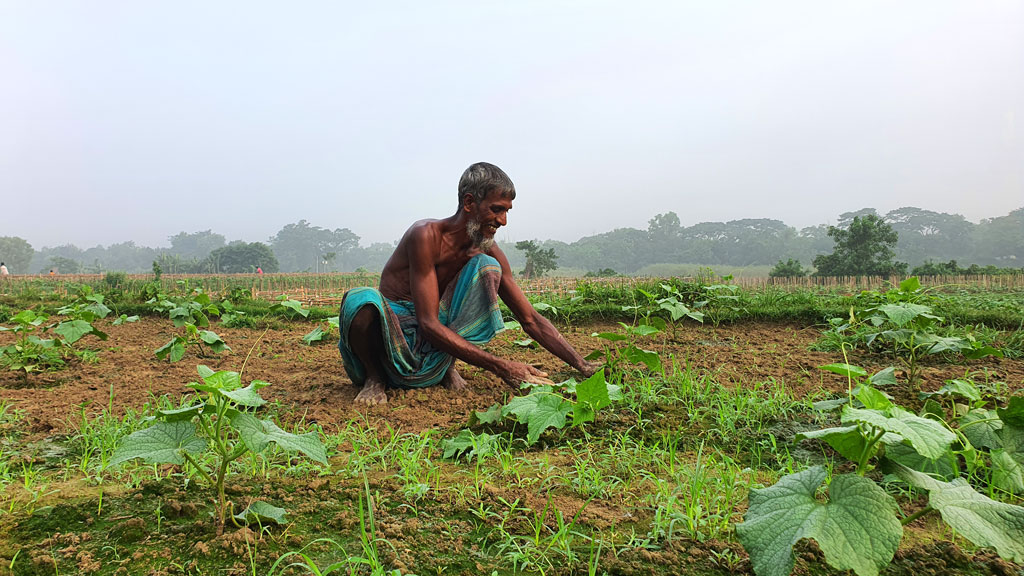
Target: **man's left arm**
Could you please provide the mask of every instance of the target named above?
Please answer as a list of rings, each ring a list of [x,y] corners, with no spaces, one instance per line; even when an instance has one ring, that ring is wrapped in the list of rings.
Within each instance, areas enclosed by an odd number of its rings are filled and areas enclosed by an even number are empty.
[[[497,259],[503,269],[499,289],[499,296],[519,322],[525,332],[547,350],[587,377],[594,374],[601,366],[586,361],[573,346],[569,344],[549,320],[537,312],[516,283],[506,256],[499,247],[495,246],[487,253]]]

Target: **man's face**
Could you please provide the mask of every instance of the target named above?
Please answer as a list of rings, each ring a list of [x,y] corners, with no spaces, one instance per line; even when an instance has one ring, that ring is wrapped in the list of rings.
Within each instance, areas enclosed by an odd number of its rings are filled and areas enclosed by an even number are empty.
[[[507,213],[512,207],[512,201],[498,192],[493,192],[482,201],[468,204],[471,211],[470,217],[467,223],[467,231],[475,246],[484,251],[488,250],[493,244],[497,229],[507,224]]]

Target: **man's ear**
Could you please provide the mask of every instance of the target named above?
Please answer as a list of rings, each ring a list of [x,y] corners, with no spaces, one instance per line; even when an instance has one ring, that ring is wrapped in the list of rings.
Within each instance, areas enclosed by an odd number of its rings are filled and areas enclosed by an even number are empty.
[[[461,210],[469,212],[475,207],[476,199],[474,195],[470,193],[465,193],[463,196]]]

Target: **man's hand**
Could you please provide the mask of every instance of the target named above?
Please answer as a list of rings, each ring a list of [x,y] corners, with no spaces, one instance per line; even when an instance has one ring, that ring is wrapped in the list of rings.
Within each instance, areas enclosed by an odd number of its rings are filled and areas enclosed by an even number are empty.
[[[578,371],[583,374],[584,378],[588,378],[594,375],[604,365],[586,361],[584,360],[581,366],[577,367]]]
[[[547,378],[547,373],[527,364],[509,361],[504,367],[500,373],[498,374],[506,384],[517,387],[523,382],[538,385],[553,386],[555,383]]]

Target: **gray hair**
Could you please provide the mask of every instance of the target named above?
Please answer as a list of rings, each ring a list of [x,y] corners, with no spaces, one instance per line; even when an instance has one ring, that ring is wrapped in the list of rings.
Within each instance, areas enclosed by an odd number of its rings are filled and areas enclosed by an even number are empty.
[[[514,185],[506,173],[496,166],[485,162],[478,162],[468,167],[461,176],[458,186],[459,205],[462,206],[465,195],[470,194],[479,202],[483,201],[491,192],[499,192],[504,198],[515,199],[516,193]]]

